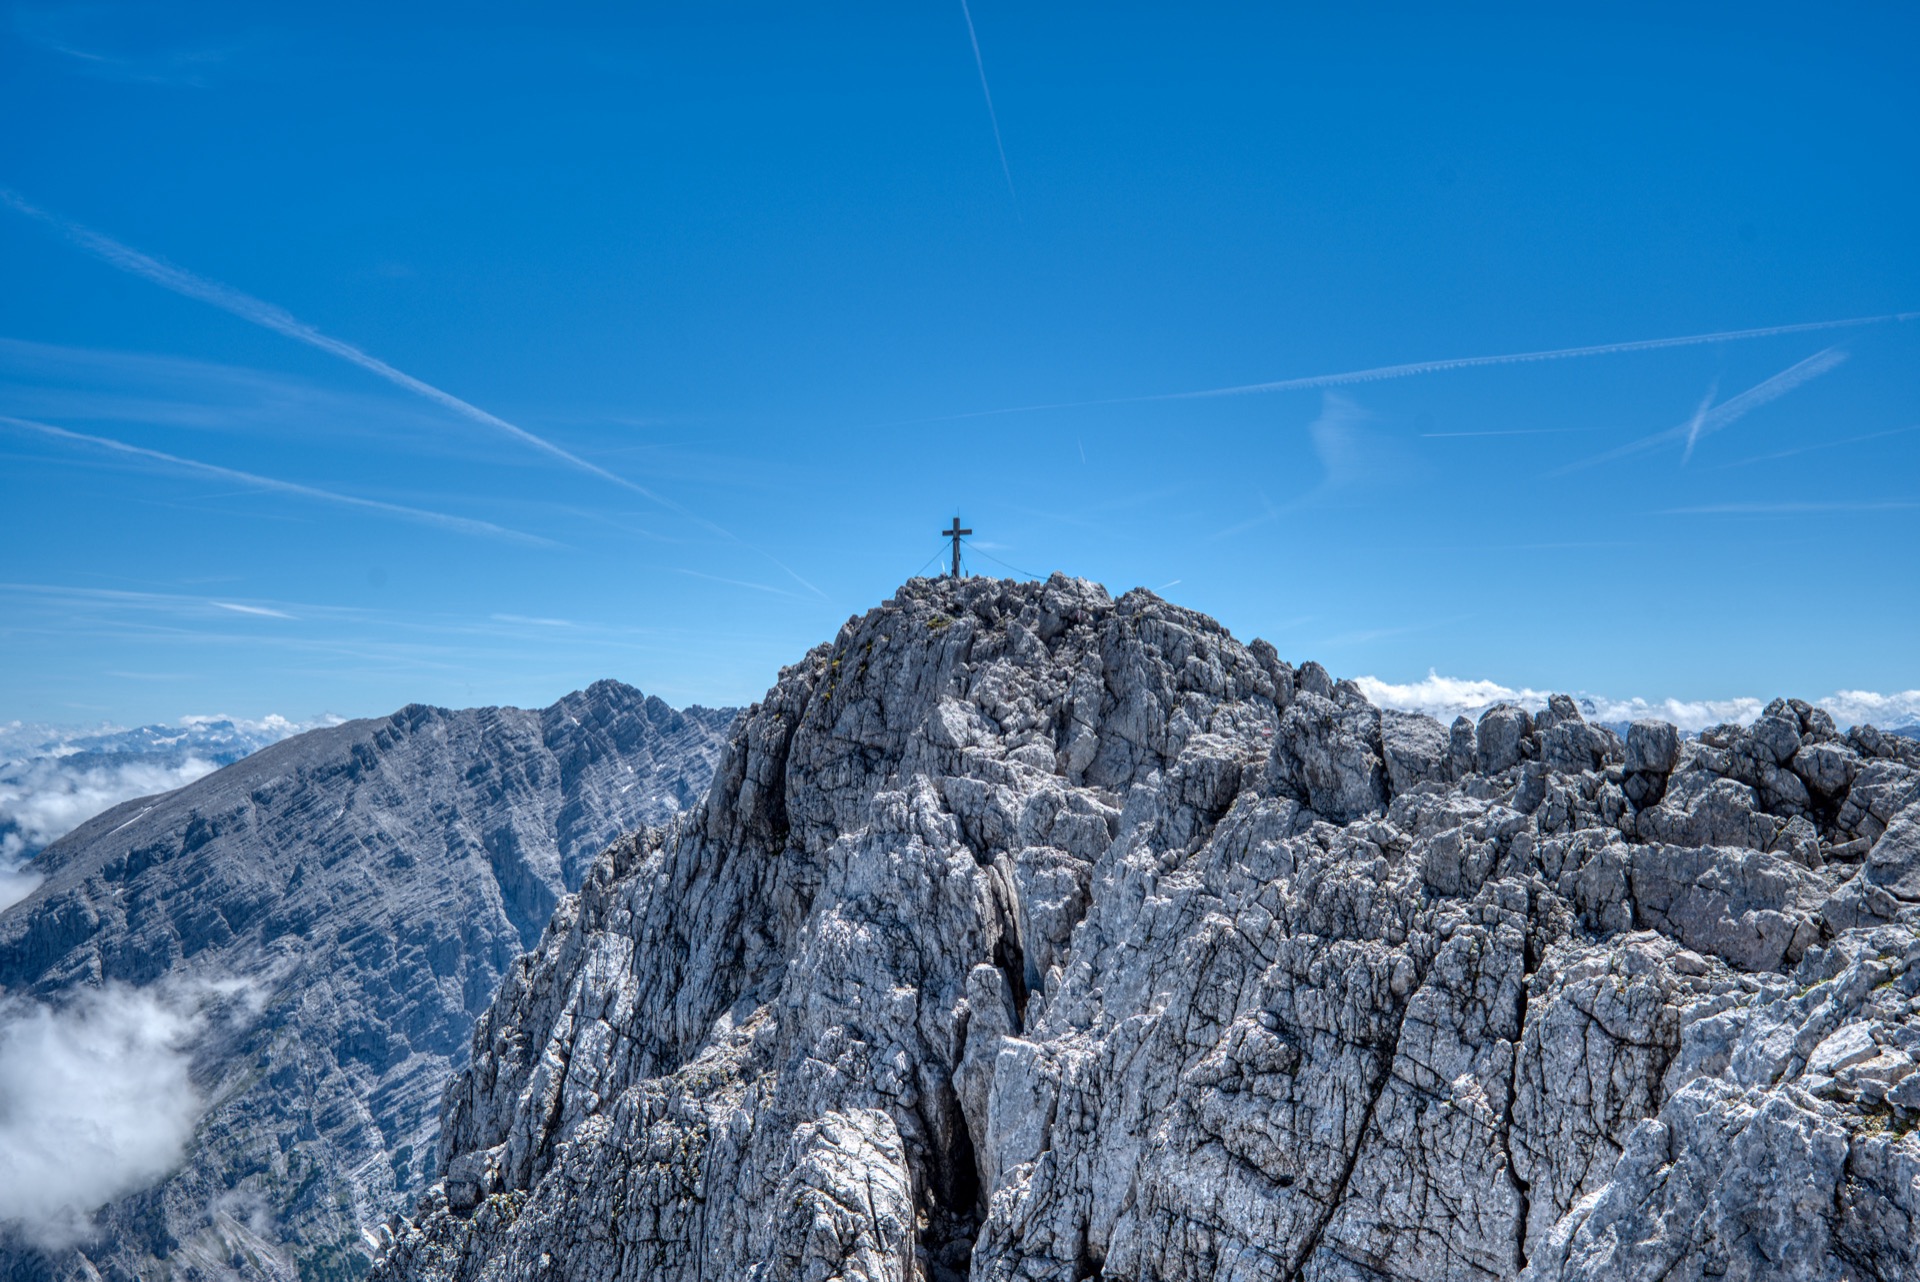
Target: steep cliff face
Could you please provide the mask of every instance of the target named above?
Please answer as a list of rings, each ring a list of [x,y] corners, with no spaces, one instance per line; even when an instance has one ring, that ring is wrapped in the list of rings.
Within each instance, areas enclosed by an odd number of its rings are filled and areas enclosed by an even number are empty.
[[[108,1206],[92,1239],[61,1250],[17,1236],[0,1245],[0,1277],[347,1278],[366,1271],[368,1230],[412,1198],[432,1173],[439,1095],[465,1060],[473,1025],[516,956],[535,942],[555,905],[614,836],[666,819],[704,794],[733,712],[673,709],[621,684],[605,681],[543,710],[406,708],[386,719],[350,722],[283,741],[176,792],[123,804],[46,849],[33,865],[46,879],[33,896],[0,916],[0,984],[6,996],[59,1004],[104,985],[129,984],[209,1007],[191,1044],[191,1080],[205,1107],[177,1172]]]
[[[1920,1266],[1915,900],[1920,900],[1920,776],[1911,750],[1864,731],[1842,738],[1817,709],[1780,703],[1757,726],[1683,743],[1665,726],[1637,724],[1623,742],[1559,698],[1538,718],[1508,707],[1451,727],[1373,709],[1350,687],[1141,591],[1112,602],[1095,586],[1058,577],[1046,584],[915,582],[800,662],[738,723],[704,810],[610,849],[507,978],[447,1099],[441,1178],[395,1235],[378,1275],[390,1279],[1321,1279],[1908,1277]]]

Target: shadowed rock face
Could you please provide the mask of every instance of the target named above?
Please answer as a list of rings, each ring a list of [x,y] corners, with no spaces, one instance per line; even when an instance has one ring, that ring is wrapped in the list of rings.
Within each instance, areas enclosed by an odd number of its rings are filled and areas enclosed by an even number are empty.
[[[1539,716],[1502,708],[1451,730],[1372,709],[1352,686],[1140,591],[1113,602],[1094,585],[1058,577],[1045,584],[916,581],[797,664],[737,723],[705,808],[607,851],[479,1021],[472,1064],[448,1092],[438,1180],[377,1268],[382,1279],[1058,1279],[1896,1278],[1915,1275],[1920,1166],[1915,890],[1916,760],[1871,732],[1842,739],[1814,708],[1780,703],[1754,732],[1724,728],[1684,745],[1649,727],[1628,746],[1558,698]]]
[[[120,805],[46,849],[33,864],[47,879],[33,896],[0,916],[0,983],[6,994],[59,1002],[83,986],[114,982],[218,997],[193,1048],[192,1080],[208,1106],[181,1169],[157,1186],[108,1206],[97,1239],[76,1252],[0,1246],[0,1277],[48,1277],[351,1278],[366,1272],[367,1230],[410,1201],[433,1173],[441,1092],[467,1057],[472,1027],[506,971],[610,840],[691,806],[706,790],[733,711],[675,710],[624,685],[603,681],[544,710],[406,708],[390,717],[317,730],[268,748],[174,793]]]

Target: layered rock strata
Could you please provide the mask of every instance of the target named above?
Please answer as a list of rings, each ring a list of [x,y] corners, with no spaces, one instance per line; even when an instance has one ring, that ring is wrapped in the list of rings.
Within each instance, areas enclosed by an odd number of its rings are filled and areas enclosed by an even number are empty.
[[[345,1282],[366,1273],[373,1227],[410,1202],[433,1173],[440,1097],[455,1070],[464,1065],[474,1023],[516,957],[536,943],[555,906],[616,835],[665,820],[705,793],[733,711],[677,710],[616,682],[601,682],[544,710],[406,708],[387,718],[351,722],[285,740],[171,794],[124,803],[42,851],[32,866],[46,877],[34,895],[0,915],[0,996],[59,1006],[100,985],[125,984],[180,1000],[198,995],[214,1003],[191,1049],[193,1085],[206,1106],[179,1170],[159,1184],[108,1205],[91,1240],[57,1251],[0,1232],[0,1277],[23,1282],[60,1278],[276,1279]]]
[[[438,1182],[393,1235],[379,1278],[496,1282],[733,1279],[1185,1280],[1895,1278],[1920,1276],[1920,1015],[1920,745],[1837,729],[1820,710],[1783,700],[1755,724],[1683,740],[1664,724],[1635,724],[1623,740],[1558,697],[1539,715],[1506,706],[1449,727],[1371,707],[1354,686],[1139,590],[1119,598],[1060,576],[1044,584],[916,580],[793,667],[737,724],[704,808],[610,848],[507,977],[447,1098]]]

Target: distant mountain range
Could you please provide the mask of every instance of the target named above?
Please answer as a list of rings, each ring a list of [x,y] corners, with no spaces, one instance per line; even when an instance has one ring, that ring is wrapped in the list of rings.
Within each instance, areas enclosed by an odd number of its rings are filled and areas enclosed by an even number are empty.
[[[176,788],[292,735],[341,722],[342,718],[324,715],[300,722],[273,714],[257,720],[220,716],[187,716],[172,725],[78,727],[23,723],[0,724],[0,909],[16,899],[27,880],[10,872],[40,849],[94,815],[122,801]],[[1431,673],[1421,681],[1399,684],[1363,676],[1355,682],[1378,706],[1425,714],[1445,722],[1460,714],[1475,718],[1496,703],[1510,702],[1535,710],[1546,706],[1547,692]],[[1623,734],[1633,719],[1667,720],[1687,735],[1724,722],[1748,725],[1762,713],[1764,699],[1653,700],[1578,695],[1585,718]],[[1841,690],[1821,702],[1843,728],[1869,722],[1886,732],[1920,739],[1920,689],[1887,695]]]
[[[219,716],[186,716],[174,725],[153,724],[129,728],[108,725],[92,728],[15,722],[0,726],[0,758],[9,762],[40,757],[67,758],[82,756],[99,760],[199,756],[225,765],[282,739],[320,725],[338,724],[345,718],[321,717],[299,723],[274,714],[257,720]]]
[[[291,725],[208,721],[58,740],[38,768],[126,780],[132,769],[204,773],[177,790],[118,803],[40,851],[17,879],[23,899],[0,913],[0,1280],[148,1277],[346,1281],[365,1270],[367,1230],[406,1205],[433,1174],[440,1094],[467,1057],[473,1022],[518,956],[536,943],[553,909],[615,837],[673,817],[705,794],[733,711],[673,707],[609,680],[539,710],[405,708],[389,717],[329,725],[261,746]],[[46,831],[49,807],[14,815],[14,833]]]
[[[1920,696],[1841,692],[1826,701],[1619,702],[1456,681],[1341,681],[1159,599],[1058,577],[1044,584],[917,580],[795,663],[751,710],[680,710],[608,681],[540,710],[424,708],[316,728],[204,718],[133,730],[0,726],[0,805],[15,856],[52,841],[0,885],[0,1281],[429,1282],[816,1277],[891,1279],[1477,1277],[1565,1282],[1723,1275],[1914,1275],[1913,1138],[1920,1102],[1920,745],[1855,722],[1920,731]]]

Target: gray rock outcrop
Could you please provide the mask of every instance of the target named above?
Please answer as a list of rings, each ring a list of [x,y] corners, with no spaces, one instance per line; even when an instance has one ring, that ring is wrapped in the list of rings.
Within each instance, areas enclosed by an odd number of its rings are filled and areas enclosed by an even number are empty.
[[[1045,584],[915,581],[794,666],[738,723],[704,807],[610,848],[507,977],[446,1100],[439,1179],[393,1236],[376,1275],[391,1282],[706,1279],[1218,1280],[1900,1278],[1920,1275],[1920,909],[1910,875],[1919,761],[1870,731],[1841,737],[1817,709],[1781,701],[1751,730],[1723,726],[1694,741],[1635,725],[1624,742],[1558,698],[1538,717],[1507,707],[1446,731],[1374,709],[1350,686],[1139,590],[1115,601],[1093,585],[1057,576]]]
[[[229,994],[192,1049],[192,1080],[206,1106],[179,1170],[157,1185],[107,1205],[93,1239],[63,1250],[0,1235],[0,1276],[16,1282],[54,1278],[351,1279],[367,1271],[372,1228],[412,1200],[433,1174],[440,1094],[467,1057],[473,1025],[516,957],[535,944],[556,905],[615,836],[669,818],[705,793],[734,712],[672,708],[617,682],[601,682],[544,710],[406,708],[388,718],[350,722],[280,742],[173,793],[123,804],[43,850],[33,865],[46,878],[32,896],[0,915],[0,996],[59,1004],[106,983]]]

